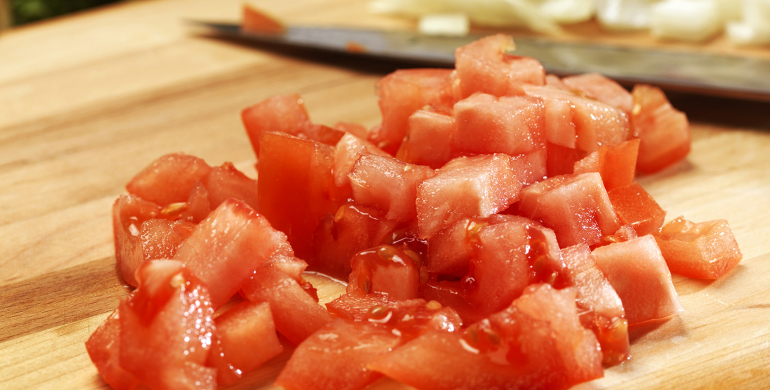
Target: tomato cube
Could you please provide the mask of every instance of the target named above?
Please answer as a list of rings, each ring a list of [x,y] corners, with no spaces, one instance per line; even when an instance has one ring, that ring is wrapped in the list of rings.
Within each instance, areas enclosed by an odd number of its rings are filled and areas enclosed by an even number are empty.
[[[451,139],[453,152],[460,155],[503,153],[510,155],[515,155],[534,152],[545,147],[544,130],[545,125],[544,106],[540,99],[526,96],[506,96],[498,98],[487,94],[475,94],[466,99],[459,101],[454,107],[455,125],[453,134]]]
[[[621,299],[601,270],[597,267],[596,262],[588,246],[583,243],[563,249],[561,253],[564,264],[564,279],[565,285],[575,288],[577,295],[576,300],[577,306],[581,313],[580,318],[583,325],[594,332],[600,344],[603,356],[603,363],[607,365],[615,365],[629,357],[630,350],[627,321],[624,317],[625,313]]]
[[[356,162],[361,156],[371,154],[383,156],[391,156],[369,142],[350,134],[346,134],[338,142],[334,151],[334,158],[333,173],[336,186],[341,187],[348,185],[349,181],[348,175],[353,168]]]
[[[218,373],[217,380],[218,384],[230,384],[235,382],[245,374],[255,369],[283,351],[283,347],[278,339],[270,309],[270,305],[266,303],[258,303],[242,302],[227,311],[215,319],[216,329],[215,335],[208,359],[209,364],[217,369]]]
[[[314,239],[314,256],[308,260],[309,268],[343,280],[347,279],[351,271],[351,259],[358,252],[382,244],[391,242],[392,235],[399,223],[385,219],[379,211],[373,208],[351,204],[341,206],[334,215],[329,214],[323,218]]]
[[[729,226],[725,220],[716,220],[699,223],[694,223],[679,217],[664,225],[655,238],[668,265],[671,271],[691,278],[716,279],[726,274],[736,266],[742,258],[741,252]]]
[[[124,280],[132,286],[137,286],[138,282],[134,275],[139,266],[145,259],[141,244],[140,229],[143,222],[155,218],[159,215],[161,207],[154,203],[146,201],[135,195],[120,195],[113,205],[112,214],[113,233],[117,266]]]
[[[419,292],[420,278],[418,266],[412,257],[419,259],[417,253],[408,253],[409,249],[403,250],[391,245],[383,245],[357,253],[350,261],[352,269],[347,288],[348,294],[356,291],[366,294],[375,292],[383,293],[396,300],[405,300],[418,298]]]
[[[395,156],[407,163],[429,166],[434,169],[440,168],[451,159],[451,143],[454,124],[454,117],[434,110],[422,109],[413,113],[408,120],[408,132]]]
[[[634,134],[641,140],[639,151],[637,166],[638,171],[642,173],[653,173],[672,165],[686,157],[690,150],[690,134],[689,123],[685,114],[673,108],[663,92],[658,88],[647,85],[636,85],[632,92],[634,104],[631,116],[631,122]]]
[[[618,83],[598,73],[588,73],[584,74],[566,77],[561,80],[564,85],[570,89],[579,91],[583,94],[588,97],[618,108],[627,113],[632,112],[633,99],[630,93]]]
[[[495,154],[470,157],[456,158],[437,171],[435,176],[422,182],[418,187],[417,198],[417,211],[419,234],[421,238],[427,239],[441,230],[464,218],[477,217],[485,217],[503,210],[516,201],[520,195],[521,184],[517,178],[513,166],[512,157],[504,154]]]
[[[650,195],[638,183],[631,183],[631,184],[608,191],[609,198],[622,224],[631,226],[639,236],[656,233],[664,223],[666,213]]]
[[[616,243],[597,248],[592,253],[596,261],[597,266],[602,270],[622,301],[629,326],[649,321],[667,318],[683,311],[671,279],[671,275],[655,239],[651,234],[625,242]]]
[[[210,172],[211,168],[205,161],[197,157],[181,154],[169,154],[161,157],[136,175],[126,186],[129,193],[137,195],[143,199],[163,206],[173,203],[183,202],[187,201],[190,193],[194,186],[196,181],[201,181]]]
[[[103,380],[111,387],[116,390],[132,390],[136,388],[139,383],[135,376],[122,368],[120,364],[120,325],[119,310],[115,310],[106,319],[93,333],[86,342],[85,345],[89,357],[96,367]]]
[[[640,140],[634,139],[615,145],[602,145],[598,151],[593,152],[579,161],[575,162],[573,173],[578,174],[593,172],[599,172],[602,178],[605,188],[610,191],[616,188],[632,184],[636,167],[639,144]]]
[[[375,206],[385,214],[385,218],[396,221],[407,222],[416,217],[416,208],[417,186],[424,181],[434,176],[434,171],[429,167],[404,163],[396,158],[376,155],[364,155],[359,158],[348,175],[351,185],[355,202],[362,205]]]
[[[258,180],[260,212],[268,219],[274,228],[285,233],[298,257],[308,260],[312,255],[313,236],[319,224],[320,219],[328,213],[336,212],[342,200],[338,199],[332,173],[334,148],[314,141],[301,139],[286,134],[269,132],[262,134],[260,158],[258,166]]]
[[[454,101],[451,81],[449,77],[451,70],[443,69],[405,69],[394,72],[383,78],[377,83],[376,88],[379,99],[378,103],[382,116],[382,123],[370,136],[370,140],[376,145],[390,154],[395,155],[408,129],[408,118],[416,111],[427,105],[431,105],[447,109],[453,105]]]
[[[535,59],[507,54],[515,48],[512,37],[502,34],[489,36],[457,49],[455,53],[456,63],[456,74],[459,81],[459,93],[461,98],[465,98],[477,92],[481,92],[497,96],[523,95],[522,84],[545,85],[545,71],[541,64]]]
[[[305,339],[331,321],[331,315],[312,298],[296,280],[280,271],[270,263],[266,263],[258,268],[242,287],[243,294],[250,302],[269,302],[276,330],[297,346]]]
[[[389,327],[367,322],[349,322],[337,319],[311,336],[298,346],[276,380],[276,384],[288,390],[322,390],[329,389],[350,390],[361,389],[382,375],[367,368],[370,362],[375,358],[390,351],[398,345],[400,337],[394,334]]]
[[[584,174],[556,176],[524,188],[519,206],[520,215],[542,222],[546,227],[553,228],[561,248],[583,243],[591,246],[599,243],[603,236],[613,234],[620,228],[620,224],[598,173],[588,173]]]
[[[302,129],[310,120],[302,98],[297,94],[290,95],[277,95],[267,99],[253,106],[244,109],[241,113],[241,118],[256,155],[260,156],[260,139],[263,132],[279,132],[297,136],[302,134]]]
[[[286,235],[272,228],[267,220],[252,210],[248,205],[234,199],[229,199],[223,203],[195,228],[190,237],[181,245],[174,258],[181,261],[209,287],[212,302],[215,308],[219,308],[234,294],[259,265],[267,261],[278,249],[280,245],[286,242]]]
[[[120,332],[119,349],[121,367],[132,374],[141,383],[150,388],[188,388],[213,389],[216,385],[216,369],[205,367],[215,328],[213,317],[214,312],[206,287],[178,261],[163,260],[144,262],[137,272],[139,283],[138,289],[119,305]]]
[[[235,168],[233,164],[229,162],[225,162],[221,167],[214,167],[203,180],[203,184],[207,191],[210,206],[213,210],[226,200],[230,198],[234,198],[242,201],[256,211],[259,211],[258,194],[258,188],[257,181],[249,178],[244,174]]]

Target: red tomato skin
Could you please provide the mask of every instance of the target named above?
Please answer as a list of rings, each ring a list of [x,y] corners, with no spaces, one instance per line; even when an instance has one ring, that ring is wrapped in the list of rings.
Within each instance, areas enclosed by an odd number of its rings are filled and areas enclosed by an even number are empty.
[[[592,253],[598,266],[606,276],[622,301],[628,325],[632,326],[650,321],[668,318],[683,311],[681,304],[671,279],[671,275],[659,248],[653,236],[647,235],[629,241],[616,243],[597,248]]]
[[[94,332],[85,343],[86,349],[92,362],[93,362],[103,380],[111,387],[116,390],[130,390],[134,389],[138,386],[139,382],[133,375],[122,368],[119,361],[120,353],[120,327],[119,310],[116,309]]]
[[[136,195],[145,200],[164,206],[173,203],[186,202],[196,181],[200,181],[210,172],[211,168],[205,161],[197,157],[177,153],[163,156],[141,171],[125,186],[128,192]]]
[[[561,80],[566,87],[572,90],[576,90],[590,98],[618,108],[627,113],[631,113],[633,106],[633,99],[631,94],[619,84],[612,80],[598,73],[589,73],[566,77]]]
[[[622,224],[631,226],[639,236],[656,233],[660,229],[664,222],[666,213],[650,195],[637,183],[632,183],[623,187],[619,187],[609,191],[608,196]]]
[[[356,291],[366,294],[375,292],[383,293],[396,300],[418,299],[420,280],[419,270],[411,256],[419,257],[417,254],[409,255],[403,250],[391,245],[382,245],[377,247],[357,253],[350,261],[352,268],[348,281],[347,292],[352,293]]]
[[[599,244],[603,236],[612,235],[620,228],[620,224],[598,173],[586,173],[579,175],[571,175],[555,176],[527,187],[522,192],[522,198],[519,204],[519,211],[521,215],[541,222],[545,226],[554,230],[560,247],[566,247],[586,242],[589,246]]]
[[[725,275],[736,266],[742,258],[742,254],[726,220],[716,220],[699,223],[694,223],[678,217],[662,227],[659,233],[654,236],[671,271],[691,278],[710,279],[717,279]]]
[[[297,256],[303,259],[310,259],[312,254],[313,237],[321,219],[328,213],[334,213],[347,198],[339,199],[332,172],[334,148],[314,141],[301,139],[281,133],[264,133],[262,137],[260,159],[258,166],[258,178],[260,210],[274,228],[285,233]]]
[[[432,105],[438,107],[450,107],[454,104],[450,76],[451,70],[443,69],[403,69],[390,74],[379,81],[376,86],[378,97],[378,103],[382,116],[382,124],[371,133],[369,139],[373,144],[392,155],[396,154],[404,137],[407,133],[408,125],[408,118],[416,111],[427,105]]]
[[[455,122],[451,139],[453,156],[484,154],[504,153],[512,156],[532,152],[545,147],[544,131],[545,127],[544,104],[540,99],[527,96],[506,96],[498,98],[492,95],[477,93],[455,104],[454,109]]]
[[[296,280],[278,270],[269,262],[256,269],[254,273],[242,286],[243,295],[251,302],[269,302],[276,330],[297,346],[309,336],[332,320],[331,315],[308,294]]]
[[[225,162],[222,166],[212,168],[208,175],[203,180],[203,184],[207,190],[208,199],[212,210],[216,208],[227,199],[234,198],[242,201],[247,204],[256,211],[259,211],[258,194],[258,186],[257,181],[249,178],[244,174],[235,168],[233,164],[229,162]]]
[[[338,319],[319,330],[298,346],[276,380],[276,384],[288,390],[322,390],[329,389],[350,390],[361,389],[382,375],[367,369],[369,362],[379,355],[386,353],[398,345],[400,338],[385,326],[364,322],[348,322]]]
[[[208,358],[208,364],[218,369],[217,382],[224,385],[233,383],[283,351],[283,347],[278,339],[268,303],[260,303],[242,302],[215,319],[217,329]]]
[[[517,56],[506,54],[515,47],[512,38],[503,34],[498,34],[483,38],[465,46],[458,48],[455,53],[456,63],[456,76],[459,82],[459,94],[461,98],[465,98],[477,92],[481,92],[497,96],[505,96],[524,95],[522,84],[545,85],[545,71],[541,64],[532,58]]]
[[[673,108],[663,92],[658,88],[647,85],[639,84],[634,87],[632,94],[634,101],[634,106],[631,116],[631,124],[635,135],[641,140],[637,165],[638,172],[645,174],[657,172],[682,160],[689,154],[691,143],[689,123],[685,114]]]
[[[175,259],[179,260],[209,287],[212,302],[215,308],[221,307],[240,287],[260,264],[265,263],[286,241],[286,235],[272,228],[267,220],[241,201],[230,199],[223,203],[195,228],[192,234],[180,247],[176,254]]]

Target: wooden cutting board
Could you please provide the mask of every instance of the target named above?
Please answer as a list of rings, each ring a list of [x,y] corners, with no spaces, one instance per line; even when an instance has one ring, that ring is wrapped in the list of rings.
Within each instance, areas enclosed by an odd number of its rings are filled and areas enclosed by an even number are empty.
[[[394,65],[300,53],[295,51],[268,52],[233,43],[189,34],[180,21],[184,18],[238,20],[240,0],[160,0],[131,2],[0,33],[0,389],[89,389],[106,387],[87,357],[83,342],[128,291],[115,272],[110,213],[111,205],[132,175],[163,154],[180,151],[202,157],[214,166],[229,160],[252,175],[254,158],[238,116],[241,109],[277,93],[301,93],[315,122],[353,121],[372,126],[380,120],[372,85]],[[669,213],[669,219],[681,215],[696,221],[728,219],[745,258],[727,277],[713,283],[673,276],[686,313],[658,327],[633,331],[632,360],[606,371],[606,377],[579,387],[584,388],[770,388],[770,222],[770,105],[674,94],[671,101],[692,118],[693,150],[686,162],[659,174],[638,179]],[[298,0],[284,3],[263,1],[263,7],[291,22],[413,29],[414,22],[367,15],[364,0]],[[638,34],[607,37],[589,23],[570,28],[562,38],[600,40],[642,45],[663,45]],[[235,388],[269,388],[288,355],[283,354]],[[705,50],[767,56],[767,49],[735,50],[719,39],[707,45]],[[404,387],[389,381],[380,381],[371,388]],[[321,291],[327,297],[336,291],[333,286]]]

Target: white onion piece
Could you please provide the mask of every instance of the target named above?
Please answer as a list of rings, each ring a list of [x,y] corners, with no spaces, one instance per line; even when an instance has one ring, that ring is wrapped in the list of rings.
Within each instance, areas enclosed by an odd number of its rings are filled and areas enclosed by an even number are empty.
[[[597,0],[597,19],[604,28],[611,30],[637,30],[650,28],[650,17],[652,1],[648,0]]]
[[[421,34],[433,36],[466,36],[469,32],[469,20],[465,14],[454,13],[456,14],[435,14],[422,16],[419,21],[418,28]]]
[[[722,30],[724,24],[715,0],[665,0],[652,6],[651,19],[651,30],[653,35],[659,38],[698,42],[710,38]]]
[[[728,23],[727,32],[728,37],[733,43],[741,45],[758,45],[770,43],[770,0],[743,0],[743,7],[742,12],[743,18],[741,22]]]
[[[564,24],[577,23],[589,20],[593,17],[596,9],[596,4],[595,0],[540,0],[538,6],[540,10],[545,16],[558,23]]]
[[[743,10],[742,12],[743,0],[716,0],[718,6],[723,19],[723,20],[728,21],[738,21],[742,19]]]

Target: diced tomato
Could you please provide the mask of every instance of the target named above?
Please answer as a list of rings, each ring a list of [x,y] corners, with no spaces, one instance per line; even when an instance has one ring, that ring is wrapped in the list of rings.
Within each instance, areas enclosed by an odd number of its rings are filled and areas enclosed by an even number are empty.
[[[299,282],[302,278],[302,274],[308,266],[306,262],[294,256],[293,250],[288,242],[281,244],[276,252],[272,255],[268,261],[271,264],[277,269],[291,277]]]
[[[258,192],[258,188],[257,181],[249,178],[244,174],[235,168],[232,163],[226,162],[220,167],[214,167],[204,179],[203,184],[208,192],[208,199],[212,209],[217,208],[221,203],[230,198],[234,198],[242,201],[256,211],[259,211]]]
[[[242,292],[247,299],[252,302],[269,302],[276,330],[297,346],[305,339],[331,321],[331,315],[312,298],[296,280],[278,270],[271,263],[266,263],[256,269],[249,279],[242,286]]]
[[[562,79],[555,75],[551,74],[546,74],[546,86],[558,89],[566,90],[570,90],[570,88],[565,85],[562,81]]]
[[[519,206],[520,215],[542,222],[547,227],[553,229],[556,234],[560,247],[566,247],[585,242],[589,246],[597,244],[601,241],[602,236],[613,234],[620,228],[620,224],[598,173],[588,173],[584,174],[556,176],[524,188]]]
[[[143,199],[163,206],[173,203],[184,202],[188,200],[188,196],[196,181],[201,181],[211,170],[210,166],[203,160],[197,157],[177,153],[163,156],[137,174],[126,186],[129,193],[137,195]]]
[[[134,275],[140,264],[145,260],[140,238],[142,222],[158,217],[161,207],[156,204],[144,200],[135,195],[120,195],[113,205],[112,212],[113,233],[117,266],[124,280],[132,286],[137,286],[138,282]]]
[[[334,158],[333,173],[336,186],[341,187],[348,185],[349,181],[348,175],[352,170],[356,162],[361,156],[371,154],[383,156],[391,156],[369,142],[359,138],[351,134],[345,134],[337,144],[334,153]]]
[[[622,224],[631,226],[639,236],[656,233],[664,223],[666,213],[650,195],[638,183],[631,183],[631,184],[608,191],[608,196],[619,219]]]
[[[408,163],[429,166],[434,169],[438,169],[451,159],[452,134],[454,126],[454,116],[428,109],[421,109],[414,112],[408,119],[408,132],[395,156],[401,160]]]
[[[216,329],[215,335],[208,359],[209,364],[217,369],[218,373],[217,380],[218,384],[230,384],[235,382],[245,374],[255,369],[283,351],[283,347],[278,339],[268,303],[258,303],[242,302],[215,319]]]
[[[160,259],[170,259],[174,257],[182,243],[189,237],[196,226],[195,224],[182,220],[174,222],[162,219],[151,219],[141,223],[139,239],[141,239],[142,251],[144,257],[144,261]]]
[[[430,167],[410,164],[405,163],[392,157],[372,155],[364,155],[359,158],[348,175],[353,192],[353,198],[358,205],[375,206],[382,211],[387,219],[402,222],[408,222],[416,217],[416,208],[417,186],[425,180],[436,175]]]
[[[694,223],[678,217],[662,227],[659,234],[655,235],[656,241],[671,271],[691,278],[716,279],[726,274],[736,266],[742,258],[741,252],[729,226],[725,220],[716,220],[699,223]]]
[[[269,221],[274,228],[285,233],[298,257],[306,259],[311,258],[313,237],[321,218],[327,214],[336,212],[340,204],[336,196],[332,170],[334,148],[309,140],[300,139],[286,134],[269,132],[262,135],[260,158],[258,166],[258,178],[260,211]]]
[[[637,166],[638,171],[642,173],[653,173],[672,165],[686,157],[690,150],[690,136],[689,123],[685,114],[673,108],[663,92],[658,88],[647,85],[636,85],[632,92],[634,104],[631,116],[631,121],[633,132],[641,140],[639,151]]]
[[[504,154],[495,154],[470,157],[460,157],[453,160],[437,171],[435,176],[422,182],[418,187],[417,210],[419,237],[427,239],[449,225],[465,218],[476,217],[485,217],[503,210],[516,201],[520,195],[521,184],[514,173],[512,157]]]
[[[461,98],[465,98],[476,92],[482,92],[497,96],[523,95],[522,84],[545,85],[545,71],[541,64],[535,59],[507,54],[515,48],[511,37],[501,34],[497,34],[483,38],[465,46],[458,48],[455,53],[457,78],[459,82],[459,92]]]
[[[488,224],[486,220],[482,218],[474,218],[461,220],[433,235],[428,241],[427,262],[427,268],[428,272],[436,274],[446,274],[461,277],[465,275],[468,271],[468,267],[472,256],[472,248],[468,240],[469,230],[478,229],[479,223]]]
[[[633,103],[633,99],[630,92],[614,81],[598,73],[589,73],[566,77],[561,80],[566,87],[578,91],[588,97],[618,108],[627,113],[632,112]]]
[[[367,368],[369,363],[378,356],[386,353],[399,344],[400,337],[396,335],[386,326],[367,322],[349,322],[337,319],[311,336],[296,349],[276,380],[276,384],[288,390],[323,390],[327,389],[350,390],[360,389],[377,379],[381,375]]]
[[[174,258],[181,261],[208,286],[214,307],[218,308],[237,292],[240,287],[258,266],[268,260],[286,240],[286,235],[272,228],[267,220],[244,203],[230,198],[223,203],[195,228],[191,236],[182,244]]]
[[[514,171],[516,174],[517,178],[523,187],[530,185],[543,180],[547,177],[547,153],[546,149],[539,149],[534,152],[517,156],[515,156],[512,162]]]
[[[205,367],[215,328],[213,317],[214,312],[206,287],[179,262],[164,260],[144,262],[137,272],[139,286],[135,293],[121,303],[119,307],[120,334],[119,359],[121,367],[132,374],[141,383],[150,388],[180,389],[184,388],[213,389],[216,385],[216,369]]]
[[[313,257],[307,260],[310,268],[336,278],[347,279],[351,271],[351,258],[360,251],[385,243],[391,243],[393,233],[399,223],[385,219],[379,211],[372,208],[351,204],[341,206],[334,215],[329,214],[323,218],[314,239]]]
[[[574,173],[574,167],[575,163],[587,156],[587,152],[558,145],[549,142],[547,145],[546,169],[548,177],[571,174]]]
[[[519,216],[508,216],[507,220],[491,224],[477,223],[467,231],[470,244],[473,248],[473,252],[468,273],[462,280],[462,285],[466,298],[474,307],[476,315],[472,320],[479,320],[510,305],[513,300],[519,297],[526,287],[535,282],[555,283],[562,270],[559,248],[553,231],[535,222]]]
[[[297,136],[301,134],[303,128],[310,120],[302,98],[297,94],[291,95],[277,95],[245,109],[241,113],[241,118],[256,155],[260,156],[260,139],[263,132],[279,132]]]
[[[597,266],[602,270],[622,301],[626,317],[630,326],[649,321],[667,318],[677,314],[683,310],[671,279],[671,275],[659,248],[651,234],[630,241],[617,243],[597,248],[592,253],[596,261]]]
[[[194,186],[191,190],[186,205],[180,208],[181,214],[178,219],[188,220],[194,223],[198,223],[207,217],[211,210],[211,203],[209,202],[208,191],[201,182],[196,182]],[[171,207],[170,205],[165,208]]]
[[[376,145],[390,154],[395,155],[408,129],[408,118],[416,111],[427,105],[432,105],[438,107],[451,107],[454,102],[451,85],[451,81],[449,77],[451,70],[437,69],[403,69],[390,74],[379,81],[376,86],[377,93],[379,98],[378,102],[382,116],[382,124],[370,136],[370,140]]]
[[[123,369],[120,364],[120,325],[119,310],[115,309],[106,319],[94,332],[85,343],[86,349],[91,360],[93,362],[102,378],[109,386],[116,390],[132,390],[136,388],[139,383],[133,374]]]
[[[367,139],[368,135],[368,131],[365,126],[356,123],[348,122],[337,122],[334,126],[335,129],[344,132],[349,133],[354,136],[363,140]]]
[[[574,173],[579,174],[591,172],[599,172],[605,187],[608,191],[631,184],[633,182],[639,145],[639,139],[634,139],[615,145],[602,145],[598,151],[593,152],[581,160],[576,162],[574,166]]]
[[[422,288],[421,293],[423,298],[427,300],[437,301],[442,305],[453,309],[459,315],[463,322],[467,324],[478,318],[478,311],[465,298],[464,291],[459,280],[455,281],[445,280],[430,280],[421,286]]]
[[[621,300],[608,280],[597,266],[588,246],[583,243],[563,249],[561,252],[564,265],[563,275],[565,284],[576,289],[576,301],[580,314],[581,323],[587,328],[594,332],[600,344],[603,355],[603,363],[609,365],[615,365],[626,359],[630,352],[627,321],[624,317],[625,313]]]
[[[419,263],[419,255],[408,249],[402,250],[391,245],[383,245],[356,254],[350,261],[352,269],[347,288],[348,293],[358,291],[367,294],[374,292],[384,293],[397,300],[405,300],[418,298],[420,281],[419,265],[415,263],[415,257]]]
[[[515,155],[534,152],[545,147],[544,129],[545,125],[544,106],[540,99],[527,96],[504,96],[499,98],[486,94],[475,94],[466,99],[459,101],[454,107],[455,125],[452,137],[452,149],[455,155],[465,155],[503,153],[510,155]]]
[[[549,87],[525,87],[527,95],[533,96],[543,99],[545,106],[545,122],[546,140],[551,143],[588,152],[596,151],[603,145],[614,145],[625,141],[629,138],[630,130],[628,117],[626,113],[617,108],[595,100],[575,95],[569,92]]]
[[[390,353],[381,356],[370,363],[369,367],[405,384],[424,389],[451,389],[534,388],[565,389],[575,384],[602,376],[601,355],[595,338],[591,332],[582,328],[577,317],[574,290],[555,290],[547,286],[533,286],[507,309],[492,316],[487,320],[470,326],[464,333],[430,332],[419,337]]]

